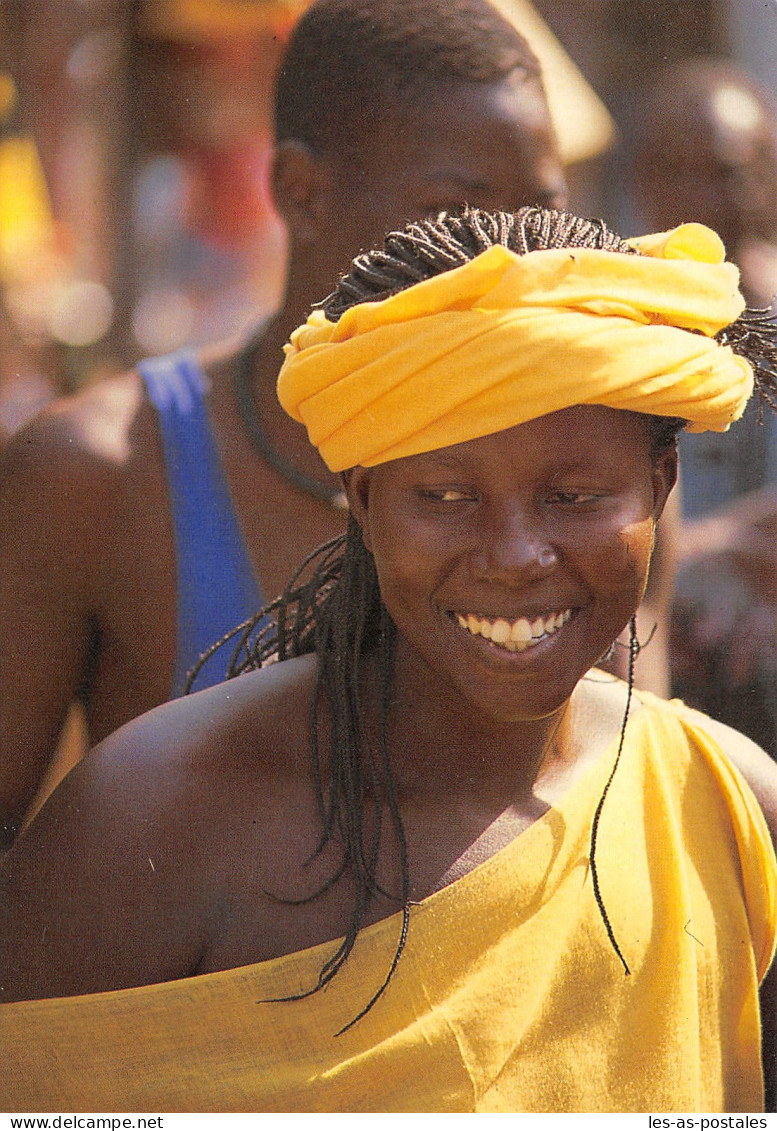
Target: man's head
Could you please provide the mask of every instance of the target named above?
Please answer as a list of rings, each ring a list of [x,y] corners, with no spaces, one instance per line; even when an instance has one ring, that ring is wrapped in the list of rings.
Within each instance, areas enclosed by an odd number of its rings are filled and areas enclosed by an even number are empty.
[[[637,131],[634,159],[634,189],[645,225],[664,230],[690,218],[716,229],[731,253],[746,238],[777,239],[777,109],[766,92],[735,67],[715,59],[695,59],[676,64],[659,74],[643,104]]]
[[[292,36],[277,84],[275,122],[277,147],[273,180],[276,202],[288,225],[293,250],[305,251],[305,271],[321,279],[319,298],[358,250],[375,244],[386,230],[419,216],[467,203],[510,210],[526,203],[559,204],[566,193],[537,62],[523,38],[484,0],[319,0],[303,15]]]

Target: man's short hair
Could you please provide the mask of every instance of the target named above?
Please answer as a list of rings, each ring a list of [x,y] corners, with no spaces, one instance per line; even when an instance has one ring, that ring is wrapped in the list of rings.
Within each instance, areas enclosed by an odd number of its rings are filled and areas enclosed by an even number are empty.
[[[453,83],[495,84],[518,68],[539,80],[540,66],[521,34],[485,0],[317,0],[302,16],[291,36],[275,87],[275,141],[294,140],[305,143],[314,153],[341,152],[394,108],[405,106],[409,96],[416,100],[433,87]]]

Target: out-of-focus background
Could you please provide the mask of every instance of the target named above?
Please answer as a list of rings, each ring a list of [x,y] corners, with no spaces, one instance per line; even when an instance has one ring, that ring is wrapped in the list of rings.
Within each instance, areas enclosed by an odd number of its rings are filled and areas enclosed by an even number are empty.
[[[146,355],[238,333],[276,302],[284,252],[283,231],[267,196],[266,170],[270,141],[271,90],[279,55],[300,4],[194,0],[3,0],[0,7],[2,137],[0,141],[0,277],[5,298],[6,336],[17,348],[2,350],[5,373],[0,426],[13,430],[49,387],[65,392]]]
[[[66,391],[149,354],[237,335],[273,306],[278,294],[285,240],[267,193],[272,83],[284,42],[305,0],[1,0],[0,5],[0,271],[4,302],[0,427],[9,432],[52,391]],[[517,21],[539,15],[580,70],[611,115],[584,98],[550,45],[558,121],[566,121],[573,207],[635,230],[641,219],[623,178],[630,137],[642,94],[665,64],[702,54],[730,57],[765,84],[777,84],[777,4],[760,0],[686,0],[680,5],[651,0],[536,0],[535,5],[500,0]]]

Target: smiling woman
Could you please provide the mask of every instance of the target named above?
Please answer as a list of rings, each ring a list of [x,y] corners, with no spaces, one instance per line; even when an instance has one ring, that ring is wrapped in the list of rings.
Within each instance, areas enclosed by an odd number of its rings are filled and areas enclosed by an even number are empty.
[[[648,426],[643,417],[596,405],[564,409],[506,430],[436,452],[391,461],[372,469],[356,468],[350,474],[352,514],[375,561],[382,600],[398,633],[397,675],[410,652],[450,700],[448,709],[460,712],[464,705],[448,694],[454,687],[478,714],[511,723],[549,716],[567,702],[575,686],[627,625],[644,591],[656,520],[674,480],[675,458],[671,448],[652,459]]]
[[[267,612],[230,634],[232,681],[155,710],[108,739],[65,783],[4,861],[6,919],[0,937],[4,1046],[0,1084],[31,1107],[44,1095],[50,1108],[78,1098],[92,1109],[156,1107],[160,1110],[303,1111],[755,1111],[764,1105],[760,1036],[772,1071],[776,1016],[766,977],[777,938],[777,864],[768,829],[777,827],[777,768],[745,738],[676,703],[666,703],[598,671],[595,664],[634,617],[646,584],[656,524],[676,477],[676,433],[681,428],[726,430],[757,384],[772,396],[774,350],[762,322],[756,331],[716,234],[695,224],[627,245],[600,223],[530,207],[513,214],[472,210],[410,225],[362,257],[288,344],[278,396],[343,480],[351,510],[348,532],[313,555]],[[64,1042],[77,1053],[69,1071],[51,1053]]]

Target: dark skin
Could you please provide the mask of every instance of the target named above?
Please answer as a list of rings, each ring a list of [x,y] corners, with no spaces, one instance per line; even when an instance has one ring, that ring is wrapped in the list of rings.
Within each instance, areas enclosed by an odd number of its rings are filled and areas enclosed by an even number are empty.
[[[48,409],[9,444],[0,467],[0,637],[4,643],[0,692],[0,826],[9,842],[22,820],[51,761],[68,708],[80,688],[92,743],[170,697],[174,667],[176,601],[174,547],[157,420],[137,373],[106,381]],[[517,207],[526,203],[562,204],[565,188],[544,99],[537,82],[517,73],[497,84],[449,86],[388,113],[348,157],[317,156],[296,142],[279,145],[273,168],[273,192],[289,232],[290,252],[284,304],[265,329],[254,361],[253,383],[257,413],[273,445],[320,482],[335,482],[308,442],[303,429],[283,414],[273,393],[285,340],[359,249],[378,243],[384,232],[409,218],[467,202],[485,207]],[[345,515],[291,487],[259,457],[246,435],[231,392],[236,353],[222,350],[202,359],[213,386],[206,403],[236,511],[260,586],[267,599],[277,594],[305,553],[344,529]]]
[[[385,601],[399,631],[387,738],[409,852],[412,899],[419,900],[459,878],[512,840],[564,795],[583,772],[616,742],[626,705],[623,686],[581,679],[636,609],[645,585],[656,522],[676,475],[675,455],[653,456],[642,417],[589,406],[568,409],[493,436],[347,475],[349,501],[375,559]],[[316,660],[303,656],[163,706],[111,736],[70,775],[0,866],[4,884],[0,976],[4,1001],[133,986],[250,964],[341,936],[347,924],[354,890],[348,875],[310,905],[278,904],[266,892],[293,897],[308,893],[329,876],[339,856],[333,845],[306,868],[320,831],[310,771],[308,712]],[[572,614],[558,631],[525,652],[501,652],[460,628],[455,613],[513,619],[565,610]],[[710,721],[709,730],[750,782],[774,834],[777,829],[777,766],[743,736]],[[368,726],[377,728],[377,675],[368,661],[361,680]],[[391,888],[396,883],[396,851],[384,843],[378,877]],[[775,1014],[765,990],[764,1047],[774,1048]],[[374,901],[365,921],[382,919],[397,909],[390,900]]]

